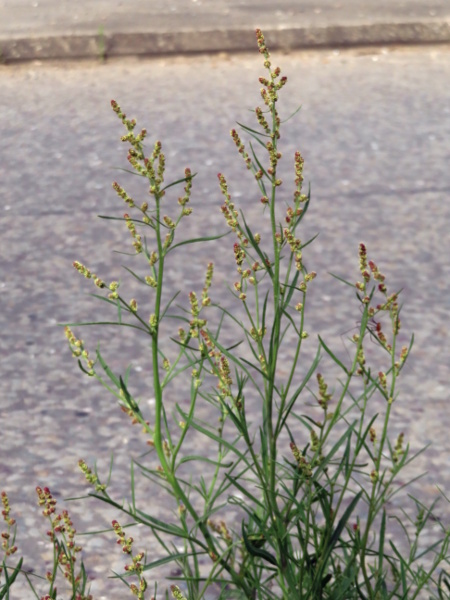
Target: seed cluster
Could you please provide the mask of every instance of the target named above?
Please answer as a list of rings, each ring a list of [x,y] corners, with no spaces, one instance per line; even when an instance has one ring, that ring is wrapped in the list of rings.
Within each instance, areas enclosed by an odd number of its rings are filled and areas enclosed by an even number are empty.
[[[128,573],[137,575],[139,580],[139,585],[133,584],[135,583],[130,584],[130,589],[131,593],[139,599],[137,600],[144,600],[145,592],[147,588],[147,583],[144,577],[141,576],[144,568],[142,561],[145,553],[141,552],[133,556],[132,553],[132,548],[134,540],[131,536],[127,537],[117,520],[113,520],[112,523],[113,529],[117,537],[117,544],[122,547],[122,552],[130,556],[132,561],[131,564],[125,565],[125,569]]]
[[[41,488],[39,485],[36,489],[38,499],[38,503],[43,509],[42,514],[49,520],[51,527],[47,534],[54,546],[56,561],[53,571],[48,571],[46,575],[47,580],[53,585],[55,581],[58,567],[66,579],[72,586],[75,593],[74,598],[77,600],[93,600],[91,595],[85,595],[79,591],[83,581],[84,569],[82,565],[77,574],[75,566],[77,559],[77,555],[81,554],[82,549],[80,545],[76,544],[75,539],[76,531],[67,509],[58,514],[56,512],[56,505],[57,503],[48,487]],[[49,600],[55,596],[46,595],[41,600]]]

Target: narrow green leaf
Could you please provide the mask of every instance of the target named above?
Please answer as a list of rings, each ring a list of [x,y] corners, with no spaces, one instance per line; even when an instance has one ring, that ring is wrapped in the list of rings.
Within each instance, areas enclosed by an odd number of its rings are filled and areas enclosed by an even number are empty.
[[[265,143],[256,135],[248,131],[248,132],[252,138],[253,137],[267,152],[267,149]],[[253,153],[255,157],[256,156],[253,150],[251,142],[249,142],[249,146],[251,147]],[[263,135],[267,135],[265,134],[260,134]],[[260,183],[259,181],[258,183]]]
[[[3,561],[3,574],[4,572],[6,582],[4,587],[0,591],[0,599],[4,598],[7,593],[9,599],[9,592],[21,569],[23,562],[23,557],[21,557],[19,561],[11,575],[8,575],[8,570],[6,566],[5,561]]]
[[[264,504],[261,503],[258,499],[239,483],[240,475],[236,477],[233,477],[226,473],[225,476],[232,484],[235,487],[246,497],[253,503],[254,503],[264,510],[265,508]]]
[[[310,432],[312,428],[313,428],[317,427],[317,421],[307,415],[298,415],[294,413],[293,416],[303,424]],[[307,423],[311,423],[312,427],[309,424]]]
[[[243,436],[246,441],[250,444],[250,441],[248,437],[248,433],[247,424],[245,419],[245,415],[244,411],[237,416],[232,408],[229,404],[224,401],[224,405],[226,408],[228,414],[228,418],[230,418],[235,426],[238,432]]]
[[[344,472],[347,479],[351,473],[350,460],[351,462],[351,436],[347,438],[347,441],[342,459],[338,468],[337,473],[341,473],[342,469],[344,469]]]
[[[139,172],[137,172],[133,170],[117,167],[108,167],[111,168],[113,170],[117,170],[125,172],[133,175],[142,177],[146,178],[146,175],[143,174]]]
[[[321,484],[314,480],[314,486],[316,490],[313,501],[318,500],[320,504],[322,509],[322,513],[328,521],[328,517],[331,513],[331,508],[330,503],[328,500],[329,493]]]
[[[305,243],[301,245],[300,249],[302,250],[314,241],[319,235],[319,233],[318,233],[315,235],[306,242]],[[303,214],[302,212],[302,217],[305,213],[307,211],[305,210]],[[309,205],[309,203],[306,204]]]
[[[133,271],[131,269],[124,265],[122,265],[122,269],[123,268],[127,271],[137,280],[142,283],[146,285],[148,285],[146,281],[145,282],[145,278],[141,277],[138,275]]]
[[[184,177],[169,184],[160,190],[163,191],[164,191],[168,189],[181,183],[187,182],[187,178],[185,177]],[[193,173],[189,178],[189,179],[193,179],[197,174],[198,173]]]
[[[440,600],[448,600],[449,597],[450,599],[450,579],[448,579],[449,575],[450,574],[446,573],[444,570],[440,573],[438,581],[439,585],[438,584],[439,596]],[[444,596],[444,584],[447,589],[448,593]]]
[[[257,130],[255,130],[237,121],[237,125],[246,131],[255,134],[254,138],[255,137],[256,139],[256,136],[266,137],[270,138],[270,134],[264,133]],[[265,143],[261,142],[264,148],[266,148]]]
[[[249,464],[247,458],[237,449],[236,445],[228,442],[217,434],[210,431],[203,427],[198,423],[194,420],[190,419],[188,413],[185,413],[177,403],[176,408],[180,414],[187,425],[192,426],[196,430],[213,440],[224,446],[238,456],[245,464]]]
[[[244,523],[242,521],[242,533],[245,546],[250,555],[260,558],[272,564],[273,565],[278,566],[276,558],[271,554],[265,550],[256,546],[252,544],[247,535],[245,531]]]
[[[286,407],[281,419],[277,425],[276,432],[276,436],[281,432],[292,409],[297,399],[305,387],[316,370],[319,363],[321,359],[320,356],[320,346],[319,346],[315,357],[312,363],[310,368],[299,386],[293,393]]]
[[[123,221],[126,220],[122,217],[114,217],[106,215],[97,215],[97,217],[106,220],[110,220]]]
[[[281,125],[282,124],[287,122],[293,117],[301,110],[302,106],[301,104],[290,116],[285,119],[281,121]]]
[[[167,254],[176,248],[185,245],[201,242],[213,241],[224,237],[230,234],[231,230],[222,234],[214,236],[208,236],[190,239],[179,242],[171,246],[167,253]]]
[[[328,543],[326,551],[323,559],[323,563],[325,566],[335,546],[339,540],[342,533],[349,519],[361,497],[363,492],[361,490],[353,499],[345,511],[338,523]]]
[[[148,334],[148,330],[133,324],[122,322],[75,322],[71,323],[64,324],[67,326],[72,327],[88,326],[99,325],[120,326],[133,328]]]
[[[256,366],[256,364],[242,357],[240,357],[239,360],[246,364],[256,371],[265,379],[269,378],[268,377],[267,374],[264,373],[259,366]]]
[[[272,179],[268,174],[261,163],[258,158],[251,142],[249,142],[249,145],[254,159],[256,163],[259,168],[267,178],[270,182]]]
[[[264,266],[267,270],[271,278],[273,278],[273,274],[272,267],[267,266],[266,262],[267,256],[263,254],[253,235],[253,234],[245,219],[244,213],[240,210],[242,220],[243,220],[245,230],[248,238],[252,246],[257,253]]]
[[[283,303],[283,310],[284,310],[288,307],[289,307],[292,296],[295,290],[299,290],[296,286],[298,279],[300,275],[300,271],[298,269],[291,283],[289,284],[285,284],[285,288],[289,289],[288,293],[285,295]]]
[[[344,433],[339,439],[333,446],[329,452],[320,463],[314,473],[313,478],[314,481],[318,479],[320,475],[336,453],[343,444],[352,434],[354,430],[356,421],[353,424],[349,425],[347,429]]]
[[[168,302],[167,304],[161,312],[161,319],[164,318],[167,312],[172,304],[178,296],[181,293],[178,290]],[[182,317],[177,317],[182,320],[186,321],[188,320]]]
[[[94,297],[100,300],[114,305],[115,307],[116,305],[116,300],[113,300],[107,297],[99,295],[99,294],[90,293],[88,294],[90,297]]]
[[[328,272],[329,275],[341,282],[349,286],[354,289],[355,289],[355,284],[344,279],[339,276],[334,274],[330,272]]]
[[[143,571],[151,570],[152,569],[157,568],[165,564],[182,559],[186,559],[186,556],[203,555],[207,553],[203,552],[190,552],[189,554],[183,553],[171,554],[170,556],[148,563],[143,567]]]
[[[115,506],[124,512],[135,518],[139,521],[156,529],[160,531],[185,538],[188,537],[185,531],[181,528],[173,524],[168,523],[155,518],[141,510],[137,509],[135,514],[133,516],[129,511],[125,511],[121,506],[116,503],[110,502]]]
[[[378,562],[378,569],[381,574],[383,570],[383,563],[385,544],[386,520],[386,512],[383,507],[379,536]]]
[[[123,379],[126,385],[128,385],[128,381],[132,366],[131,367],[131,363],[130,365],[128,365],[125,371],[125,373],[123,377]]]
[[[129,406],[133,411],[134,412],[140,414],[140,410],[138,405],[132,397],[129,392],[126,385],[125,384],[121,375],[119,377],[120,390],[121,389],[123,396],[128,407]]]
[[[343,364],[328,347],[323,340],[319,334],[318,338],[320,343],[324,349],[327,353],[337,365],[341,367],[341,368],[347,376],[349,375],[349,371],[348,370]]]
[[[205,462],[221,468],[231,468],[233,465],[233,461],[225,463],[207,458],[200,455],[189,455],[184,457],[179,461],[178,466],[185,463],[192,461]]]
[[[107,477],[106,486],[108,487],[110,483],[112,475],[114,462],[114,454],[115,453],[111,452],[111,458],[109,468],[108,479]],[[96,464],[95,465],[95,473],[98,477],[98,474]]]
[[[107,375],[111,381],[115,384],[118,389],[121,387],[119,379],[117,378],[108,366],[104,360],[100,352],[99,347],[96,352],[98,360],[99,360],[100,364]]]
[[[97,217],[106,220],[127,221],[131,221],[135,223],[143,225],[148,225],[144,221],[140,219],[134,218],[125,219],[124,217],[114,217],[106,215],[97,215]],[[132,256],[136,256],[136,253],[133,253]]]
[[[91,376],[91,373],[85,369],[85,368],[82,363],[81,360],[78,359],[78,365],[81,371],[86,374],[90,376]]]
[[[123,323],[122,318],[122,311],[121,302],[119,298],[117,298],[116,301],[117,311],[118,319],[118,323],[121,324]]]
[[[113,250],[113,253],[125,256],[134,257],[138,256],[137,255],[136,252],[127,252],[115,250]]]

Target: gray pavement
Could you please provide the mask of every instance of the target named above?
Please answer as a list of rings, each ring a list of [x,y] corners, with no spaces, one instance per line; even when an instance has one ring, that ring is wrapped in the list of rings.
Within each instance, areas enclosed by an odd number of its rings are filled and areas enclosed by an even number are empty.
[[[130,237],[121,224],[97,219],[98,214],[122,215],[125,208],[110,186],[116,178],[137,201],[144,201],[147,191],[141,180],[111,167],[127,167],[125,145],[118,140],[124,129],[108,104],[112,97],[149,132],[148,145],[161,138],[167,159],[167,182],[179,177],[187,165],[196,173],[192,197],[193,215],[183,223],[182,232],[190,237],[225,231],[216,172],[226,173],[232,197],[254,226],[262,221],[258,191],[228,135],[236,120],[252,125],[248,108],[259,102],[260,57],[255,50],[252,55],[165,57],[143,60],[132,58],[111,61],[104,65],[91,61],[0,66],[0,179],[2,183],[0,231],[1,276],[0,281],[0,420],[2,424],[0,471],[1,486],[8,492],[19,527],[18,546],[26,555],[25,565],[43,575],[52,558],[45,536],[46,525],[36,505],[35,485],[49,485],[62,507],[67,505],[79,531],[106,529],[117,513],[96,502],[63,503],[62,498],[81,495],[86,488],[76,463],[81,456],[106,474],[112,450],[115,454],[112,495],[129,498],[129,457],[140,458],[146,442],[104,389],[78,372],[58,323],[99,318],[103,305],[88,295],[94,290],[70,265],[79,259],[106,280],[122,279],[125,296],[137,298],[146,315],[151,311],[140,286],[120,267],[124,263],[139,272],[144,265],[112,251],[131,252]],[[307,309],[308,337],[299,371],[305,373],[317,348],[317,333],[347,363],[346,342],[361,315],[352,291],[326,274],[331,271],[352,280],[358,277],[357,243],[363,240],[392,288],[403,288],[402,343],[415,331],[413,354],[400,379],[400,394],[393,406],[393,425],[389,432],[391,443],[402,430],[414,453],[427,443],[433,444],[415,463],[411,475],[429,473],[410,489],[428,503],[437,496],[436,482],[450,497],[449,328],[450,302],[450,182],[448,141],[450,137],[450,47],[392,48],[271,54],[289,80],[279,101],[282,119],[302,103],[302,110],[286,125],[280,141],[283,154],[281,200],[292,197],[293,153],[299,147],[305,158],[305,179],[312,183],[312,202],[300,236],[305,240],[318,232],[320,237],[303,252],[306,263],[319,274],[311,288]],[[206,263],[213,259],[217,267],[211,297],[236,310],[225,284],[234,276],[233,240],[227,237],[216,245],[187,247],[193,252],[174,254],[166,272],[169,296],[180,288],[179,304],[186,305],[188,291],[201,288]],[[151,422],[153,418],[148,339],[107,328],[74,328],[92,352],[99,340],[112,369],[119,374],[132,362],[131,386]],[[81,538],[96,600],[122,599],[124,587],[118,580],[107,580],[111,567],[121,573],[123,562],[112,535]],[[144,508],[170,521],[172,506],[151,484],[139,479],[137,500]],[[153,540],[137,528],[132,533],[138,547],[156,554]],[[186,400],[183,378],[167,397],[168,405]],[[325,358],[320,367],[332,387],[338,387],[332,365]],[[211,423],[217,416],[206,403],[199,405],[199,417]],[[403,492],[387,507],[391,515],[406,503]],[[439,504],[439,516],[447,525],[450,521],[448,505]],[[312,411],[308,394],[300,400],[299,413]],[[178,190],[166,196],[168,215],[177,201]],[[367,358],[374,361],[375,344],[367,344]],[[249,401],[252,422],[261,410]],[[198,454],[196,437],[187,451]],[[371,410],[385,410],[376,398]],[[141,460],[155,467],[152,454]],[[13,597],[30,598],[26,591]]]
[[[149,55],[173,53],[246,51],[254,49],[254,28],[261,27],[270,39],[272,48],[289,50],[303,48],[430,43],[450,43],[450,2],[446,0],[213,0],[79,0],[0,0],[0,41],[1,59],[6,62],[17,60],[86,58],[133,55]]]

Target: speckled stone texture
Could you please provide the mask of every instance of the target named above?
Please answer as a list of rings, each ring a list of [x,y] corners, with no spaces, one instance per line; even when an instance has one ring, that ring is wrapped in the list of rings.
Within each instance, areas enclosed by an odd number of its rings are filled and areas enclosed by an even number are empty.
[[[112,180],[118,179],[138,201],[147,198],[142,181],[112,168],[126,166],[122,126],[108,105],[112,97],[149,132],[149,139],[162,139],[167,159],[167,182],[182,175],[185,165],[197,172],[192,199],[194,213],[185,223],[184,235],[193,237],[225,231],[216,176],[219,170],[227,175],[232,196],[253,224],[260,218],[259,193],[228,136],[236,120],[250,123],[251,115],[245,110],[259,104],[258,77],[263,74],[260,58],[256,55],[224,56],[56,65],[33,64],[0,68],[1,189],[1,375],[0,416],[2,424],[0,455],[1,488],[6,490],[19,525],[18,544],[26,557],[25,565],[44,575],[50,556],[44,521],[36,506],[35,485],[48,485],[63,507],[63,498],[83,495],[87,489],[76,463],[82,457],[105,473],[114,451],[113,491],[118,499],[129,496],[130,460],[146,451],[145,440],[104,389],[80,373],[68,350],[60,323],[107,317],[105,306],[86,294],[97,291],[74,271],[70,263],[79,259],[105,280],[123,279],[126,295],[144,305],[145,293],[121,268],[138,264],[112,251],[130,251],[130,238],[121,223],[98,220],[96,214],[122,215],[125,209],[111,187]],[[393,408],[392,441],[401,430],[414,452],[430,442],[433,446],[418,458],[410,474],[428,473],[410,489],[429,503],[437,496],[436,482],[449,495],[449,369],[450,247],[449,226],[450,50],[442,46],[382,51],[300,53],[273,57],[289,80],[279,108],[286,117],[301,104],[303,109],[285,127],[281,145],[285,157],[280,198],[290,198],[293,152],[299,147],[305,158],[305,179],[312,184],[312,203],[301,234],[304,240],[319,232],[318,240],[305,250],[305,265],[319,274],[311,288],[307,313],[309,337],[300,369],[306,371],[317,346],[317,333],[344,359],[350,330],[356,327],[360,311],[351,291],[326,274],[331,271],[352,280],[358,279],[358,242],[363,240],[393,289],[402,288],[403,343],[413,331],[416,342],[399,384],[400,395]],[[208,246],[195,245],[177,256],[166,272],[168,293],[181,289],[180,303],[186,305],[189,290],[201,290],[206,263],[213,259],[218,267],[211,296],[231,309],[233,302],[224,285],[235,278],[225,266],[233,265],[232,236]],[[98,339],[112,369],[122,372],[131,361],[134,392],[153,419],[149,339],[113,328],[75,329],[93,353]],[[123,583],[107,579],[111,568],[120,571],[124,563],[112,534],[82,539],[94,597],[111,600],[123,596]],[[66,502],[80,532],[107,528],[117,512],[97,502]],[[144,482],[137,493],[146,509],[170,520],[172,507],[150,482]],[[132,534],[151,555],[156,547],[144,530],[138,528]],[[187,406],[186,387],[180,382],[167,399]],[[449,524],[448,505],[441,501],[435,515]],[[336,372],[326,359],[320,369],[331,383]],[[202,404],[198,415],[207,420],[217,418]],[[258,403],[251,400],[251,418],[259,419]],[[299,412],[308,410],[309,394],[300,400]],[[287,360],[291,348],[287,342],[281,361]],[[404,506],[406,494],[393,501]],[[196,439],[189,439],[189,448],[196,450]],[[176,202],[176,191],[166,202]],[[144,458],[155,467],[155,458]]]

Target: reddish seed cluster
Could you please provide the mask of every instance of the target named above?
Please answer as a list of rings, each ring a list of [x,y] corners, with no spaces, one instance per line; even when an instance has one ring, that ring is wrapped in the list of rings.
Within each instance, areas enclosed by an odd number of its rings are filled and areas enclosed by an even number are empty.
[[[88,369],[87,374],[93,377],[94,373],[94,368],[95,361],[91,360],[89,356],[89,352],[85,349],[82,339],[77,339],[72,331],[67,325],[64,330],[65,330],[65,335],[69,342],[70,348],[74,357],[80,360],[84,360]]]
[[[75,536],[76,532],[69,514],[67,510],[63,510],[60,514],[55,514],[56,510],[56,501],[53,497],[48,487],[42,488],[38,486],[36,490],[38,497],[38,502],[40,506],[44,507],[43,515],[50,519],[51,529],[46,533],[54,544],[57,555],[57,560],[65,578],[71,582],[78,586],[82,580],[82,575],[81,570],[77,575],[75,571],[76,555],[81,552],[81,546],[75,544]],[[47,572],[47,579],[54,583],[56,572]],[[92,596],[84,596],[79,593],[74,597],[81,600],[89,600]],[[63,541],[57,540],[60,535]]]
[[[387,377],[385,373],[381,371],[378,374],[378,378],[381,386],[385,393],[387,393]]]
[[[92,472],[92,471],[88,466],[86,462],[81,458],[78,463],[79,467],[85,476],[87,481],[92,485],[95,486],[95,490],[98,492],[102,492],[106,489],[106,485],[100,483],[96,474]]]
[[[185,171],[186,185],[184,189],[185,193],[185,195],[184,196],[179,198],[178,201],[179,204],[184,207],[189,201],[191,193],[192,185],[192,176],[190,168],[186,168]]]
[[[364,243],[360,243],[359,247],[360,271],[363,272],[367,267],[367,252],[366,247]]]
[[[404,439],[404,432],[400,433],[396,441],[393,454],[392,457],[394,464],[398,463],[401,457],[404,453],[403,445]]]
[[[55,508],[57,501],[53,498],[51,493],[48,487],[42,488],[38,486],[36,490],[38,497],[38,501],[39,505],[44,507],[43,514],[45,516],[49,516],[55,512]]]
[[[225,200],[224,204],[221,206],[221,210],[224,215],[228,225],[233,231],[237,232],[238,224],[238,213],[234,205],[231,200],[231,197],[228,191],[227,181],[222,173],[218,173],[217,178],[218,176],[220,188]]]
[[[111,105],[114,111],[122,121],[129,131],[133,130],[136,124],[136,120],[127,120],[126,114],[122,112],[120,107],[116,101],[115,100],[111,100]]]
[[[220,536],[228,545],[232,545],[232,537],[225,523],[222,519],[220,522],[216,522],[212,519],[208,519],[207,523],[210,528],[215,532],[220,535]]]
[[[295,167],[295,185],[296,183],[298,193],[300,193],[302,188],[303,180],[303,174],[304,160],[300,152],[296,150],[294,159]]]
[[[219,359],[217,364],[218,374],[219,379],[218,388],[222,396],[231,396],[231,387],[233,382],[231,377],[231,373],[228,360],[225,356],[221,355]]]
[[[317,452],[319,450],[320,444],[319,436],[317,434],[314,429],[311,429],[310,432],[311,449],[313,452]]]
[[[175,600],[186,600],[186,599],[183,595],[179,587],[175,585],[171,585],[171,592],[174,599],[175,597]],[[214,556],[213,558],[212,556],[213,560],[215,560]]]
[[[268,51],[265,42],[264,36],[261,30],[262,29],[257,28],[256,30],[257,42],[259,50],[260,53],[265,54],[263,55],[268,54]]]
[[[198,338],[200,329],[206,325],[207,321],[204,319],[199,318],[200,310],[201,310],[196,293],[192,290],[189,294],[189,298],[191,309],[191,314],[193,318],[189,322],[190,326],[189,335],[193,338]]]
[[[96,286],[100,288],[106,287],[106,285],[96,274],[91,272],[88,268],[78,261],[73,261],[73,266],[78,272],[88,279],[93,279]]]
[[[117,182],[113,182],[112,186],[120,198],[122,198],[129,207],[132,208],[135,206],[134,200],[129,196],[126,192]]]
[[[207,267],[204,286],[202,290],[202,306],[207,306],[211,304],[211,300],[209,296],[209,291],[212,281],[213,274],[214,270],[214,266],[212,262],[210,262]]]
[[[252,162],[250,157],[247,152],[246,153],[245,147],[240,138],[236,130],[232,129],[230,133],[231,136],[239,152],[242,156],[246,164],[247,169],[251,169],[252,165]]]
[[[197,317],[199,314],[200,310],[198,302],[196,293],[194,291],[190,292],[189,297],[191,308],[191,313],[193,317]]]
[[[271,132],[269,125],[265,117],[261,108],[258,106],[255,110],[255,112],[258,122],[265,132],[266,134],[270,134]]]
[[[133,538],[131,537],[126,538],[125,534],[123,530],[117,520],[113,520],[112,523],[113,528],[118,538],[117,544],[122,546],[123,553],[130,554],[132,553]]]
[[[328,386],[325,381],[321,373],[317,373],[317,378],[319,389],[319,397],[318,402],[321,407],[326,410],[331,399],[333,395],[328,392]]]
[[[306,459],[300,451],[294,442],[290,442],[290,448],[292,453],[294,457],[297,462],[298,468],[302,475],[308,478],[312,476],[312,472],[311,468]]]
[[[241,267],[245,258],[245,252],[240,245],[241,244],[235,243],[234,246],[234,253],[236,264],[240,267]],[[241,270],[238,272],[242,272],[242,268]]]
[[[215,352],[215,347],[214,343],[206,329],[201,329],[200,332],[202,342],[200,345],[200,349],[201,351],[206,353],[207,352],[211,357],[214,356]]]
[[[136,251],[136,253],[141,253],[143,248],[141,236],[137,233],[135,224],[128,213],[125,213],[123,216],[124,220],[133,240],[134,240],[132,244]]]
[[[10,530],[15,526],[16,520],[10,516],[10,507],[8,497],[5,491],[1,491],[1,500],[3,508],[2,513],[3,518],[8,527],[7,526],[7,531],[1,533],[1,540],[2,538],[1,546],[6,556],[10,556],[17,552],[17,547],[14,543],[14,533]]]
[[[368,314],[371,318],[378,312],[383,311],[389,313],[390,318],[392,325],[392,332],[395,337],[399,333],[401,325],[399,316],[398,293],[388,295],[385,281],[385,277],[379,270],[375,262],[371,260],[367,261],[367,251],[364,244],[360,242],[359,249],[359,264],[361,273],[363,277],[363,282],[356,282],[355,287],[365,295],[360,299],[364,304],[369,305],[371,298],[366,291],[366,285],[372,277],[378,284],[378,291],[385,296],[385,301],[374,306],[368,306]],[[392,345],[388,343],[386,335],[382,330],[382,326],[380,322],[375,322],[375,329],[371,325],[369,328],[372,334],[376,336],[381,344],[388,352],[392,352]],[[406,358],[407,349],[404,355],[401,355],[399,361],[394,364],[398,370]]]
[[[279,152],[278,152],[273,142],[271,141],[266,143],[266,148],[268,151],[269,155],[270,167],[267,171],[269,175],[275,175],[277,165],[279,160],[283,155]],[[280,183],[275,182],[275,185],[281,185],[281,180]]]
[[[10,507],[8,497],[6,493],[7,492],[2,491],[1,494],[1,499],[3,507],[2,511],[2,515],[4,520],[8,526],[13,526],[15,523],[15,519],[13,519],[10,515]]]
[[[169,216],[165,215],[163,216],[163,220],[166,226],[170,229],[175,229],[176,226],[174,221]]]
[[[129,585],[132,592],[139,600],[143,600],[145,591],[147,588],[147,582],[141,575],[144,568],[142,561],[145,553],[141,552],[132,557],[132,553],[133,537],[126,537],[124,532],[117,520],[113,520],[112,523],[113,528],[118,538],[117,544],[121,546],[124,554],[131,556],[132,563],[124,566],[125,570],[129,573],[135,573],[139,578],[139,587],[134,584]]]

